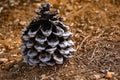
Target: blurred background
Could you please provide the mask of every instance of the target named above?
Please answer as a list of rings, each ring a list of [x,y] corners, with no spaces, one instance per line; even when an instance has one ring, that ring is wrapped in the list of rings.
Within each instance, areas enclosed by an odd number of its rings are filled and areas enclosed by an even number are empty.
[[[120,0],[0,0],[0,80],[105,80],[109,79],[114,80],[120,80]],[[24,63],[23,63],[21,54],[20,50],[21,40],[21,32],[23,28],[27,26],[34,17],[37,16],[34,12],[35,9],[39,8],[39,6],[43,3],[49,3],[53,5],[53,7],[60,10],[60,14],[57,16],[61,16],[64,20],[63,23],[71,27],[70,28],[70,29],[74,34],[72,38],[76,43],[74,47],[75,47],[77,51],[71,59],[63,64],[64,65],[58,65],[51,67],[39,68],[41,67],[32,67]]]

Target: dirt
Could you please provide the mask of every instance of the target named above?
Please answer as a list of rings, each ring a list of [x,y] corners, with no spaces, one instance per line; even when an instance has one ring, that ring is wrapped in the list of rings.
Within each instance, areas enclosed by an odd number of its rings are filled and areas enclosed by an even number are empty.
[[[0,80],[116,80],[120,80],[120,0],[49,0],[16,0],[0,0]],[[62,65],[56,65],[52,67],[36,67],[30,66],[26,64],[23,62],[20,50],[21,40],[21,30],[29,24],[29,23],[36,15],[33,10],[37,9],[40,5],[40,4],[46,2],[52,3],[55,8],[60,9],[61,12],[59,16],[63,17],[64,21],[64,23],[70,26],[70,29],[74,34],[72,38],[76,43],[74,47],[78,50],[74,53],[72,58],[67,61]],[[109,79],[105,78],[107,72],[114,73]]]

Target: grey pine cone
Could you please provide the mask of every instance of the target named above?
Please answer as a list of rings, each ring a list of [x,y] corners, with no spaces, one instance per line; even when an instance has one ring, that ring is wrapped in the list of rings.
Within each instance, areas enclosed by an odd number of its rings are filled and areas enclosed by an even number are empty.
[[[62,20],[63,19],[55,16],[56,15],[60,12],[57,10],[56,10],[52,12],[50,11],[51,5],[49,4],[42,4],[40,8],[35,11],[38,15],[24,30],[23,28],[22,34],[22,38],[23,44],[21,46],[21,50],[24,61],[30,65],[37,66],[37,65],[41,66],[45,66],[48,65],[52,66],[56,64],[63,64],[64,59],[73,57],[72,56],[72,53],[76,50],[71,47],[75,44],[74,43],[71,39],[70,41],[69,38],[72,34],[73,33],[69,32],[69,27],[65,25],[61,22]]]

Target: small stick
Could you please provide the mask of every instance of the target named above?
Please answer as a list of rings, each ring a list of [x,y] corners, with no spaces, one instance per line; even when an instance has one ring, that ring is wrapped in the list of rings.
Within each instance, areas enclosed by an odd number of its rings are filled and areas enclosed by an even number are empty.
[[[94,57],[97,47],[95,47],[92,54],[91,59],[88,64],[88,65],[94,60],[93,56]]]
[[[89,35],[83,39],[80,45],[77,49],[78,50],[79,48],[80,50],[83,44],[86,40],[86,39],[90,37],[90,35]]]
[[[94,57],[97,47],[95,47],[92,54],[91,59]]]
[[[89,3],[87,4],[83,7],[81,9],[72,11],[72,12],[67,15],[66,14],[66,18],[74,17],[75,15],[83,11],[84,10],[86,10],[84,9],[90,5]],[[69,15],[69,16],[68,17],[68,15]]]

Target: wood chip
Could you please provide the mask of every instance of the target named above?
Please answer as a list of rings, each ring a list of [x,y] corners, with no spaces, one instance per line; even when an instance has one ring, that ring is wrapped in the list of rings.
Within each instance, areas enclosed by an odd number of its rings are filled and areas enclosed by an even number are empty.
[[[0,58],[0,62],[7,62],[9,60],[6,58]]]
[[[21,21],[19,23],[21,26],[25,26],[26,25],[26,21]]]
[[[114,78],[112,77],[116,74],[113,72],[107,72],[105,76],[105,78],[109,79]]]

